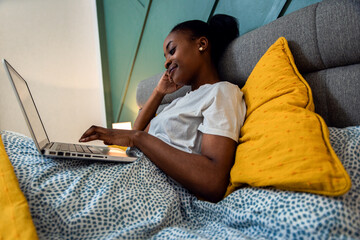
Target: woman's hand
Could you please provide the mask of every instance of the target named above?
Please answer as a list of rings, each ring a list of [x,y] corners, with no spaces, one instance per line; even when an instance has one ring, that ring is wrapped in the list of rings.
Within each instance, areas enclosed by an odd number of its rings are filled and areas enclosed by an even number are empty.
[[[95,140],[101,140],[107,145],[117,145],[130,147],[134,146],[134,144],[133,139],[137,131],[133,130],[129,130],[109,129],[97,126],[92,126],[82,135],[79,141],[80,142],[87,142]]]
[[[164,73],[159,81],[157,87],[156,85],[156,90],[161,94],[165,95],[174,92],[182,87],[183,86],[178,85],[174,82],[173,81],[169,76],[167,71]]]

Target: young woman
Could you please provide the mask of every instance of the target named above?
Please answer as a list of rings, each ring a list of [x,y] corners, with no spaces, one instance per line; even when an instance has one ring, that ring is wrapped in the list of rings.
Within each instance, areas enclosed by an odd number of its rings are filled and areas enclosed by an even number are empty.
[[[246,108],[241,91],[237,86],[225,81],[220,81],[217,69],[218,61],[227,45],[238,36],[238,26],[235,19],[226,15],[216,15],[207,23],[196,20],[181,23],[174,27],[165,40],[163,46],[166,70],[155,89],[135,121],[133,130],[116,130],[93,126],[85,132],[79,142],[86,142],[94,140],[103,140],[105,144],[111,144],[124,146],[137,147],[155,164],[167,174],[190,191],[198,196],[210,201],[216,202],[222,199],[224,195],[229,182],[229,175],[232,165],[241,127],[245,116]],[[159,114],[155,117],[156,111],[164,96],[177,90],[185,85],[190,85],[192,90],[183,97],[176,99]]]

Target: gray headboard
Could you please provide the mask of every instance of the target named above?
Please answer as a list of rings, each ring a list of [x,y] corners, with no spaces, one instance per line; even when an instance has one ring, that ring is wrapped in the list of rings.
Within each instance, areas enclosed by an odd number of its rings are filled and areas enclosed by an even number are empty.
[[[313,93],[316,112],[321,115],[330,127],[343,127],[360,125],[360,0],[325,0],[318,3],[299,10],[276,20],[269,24],[248,33],[234,40],[227,49],[221,61],[219,69],[222,80],[226,80],[242,87],[258,61],[266,51],[280,36],[284,36],[288,41],[298,69],[309,84]],[[142,107],[152,91],[161,75],[161,74],[140,82],[137,91],[137,101],[140,108]],[[188,87],[166,97],[163,102],[165,104],[188,91]]]

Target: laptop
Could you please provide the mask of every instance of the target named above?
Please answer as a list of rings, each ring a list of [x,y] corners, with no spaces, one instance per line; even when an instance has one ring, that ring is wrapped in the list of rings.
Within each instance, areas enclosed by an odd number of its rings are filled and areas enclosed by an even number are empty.
[[[66,159],[83,159],[128,163],[135,161],[137,157],[129,151],[125,151],[117,147],[97,146],[55,142],[51,142],[49,139],[43,124],[27,83],[13,67],[3,58],[3,64],[14,89],[19,102],[33,140],[40,154],[50,157]]]

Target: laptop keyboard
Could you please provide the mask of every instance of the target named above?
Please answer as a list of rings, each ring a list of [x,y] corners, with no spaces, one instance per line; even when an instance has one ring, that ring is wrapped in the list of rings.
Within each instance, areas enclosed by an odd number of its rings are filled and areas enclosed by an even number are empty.
[[[97,149],[93,147],[85,146],[87,145],[72,144],[60,143],[62,144],[57,144],[56,147],[54,145],[50,148],[57,151],[60,151],[75,152],[88,153],[101,154],[101,152]]]

